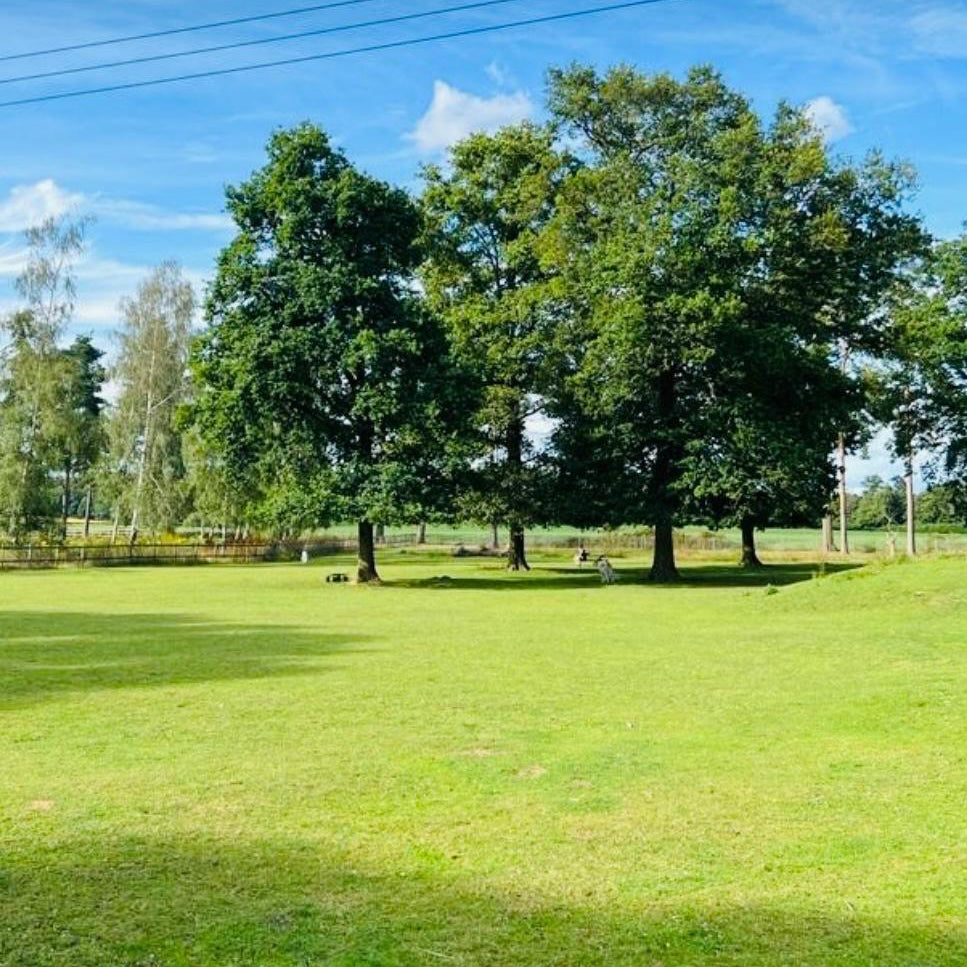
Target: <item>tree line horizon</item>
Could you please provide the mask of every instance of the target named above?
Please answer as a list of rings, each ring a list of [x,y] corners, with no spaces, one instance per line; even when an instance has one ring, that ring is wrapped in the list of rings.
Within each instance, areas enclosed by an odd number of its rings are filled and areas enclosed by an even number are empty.
[[[911,207],[917,183],[913,168],[872,151],[860,162],[834,154],[802,110],[782,102],[768,123],[709,66],[695,67],[681,79],[620,66],[602,72],[577,64],[548,72],[546,123],[523,122],[457,142],[442,165],[427,165],[417,195],[364,174],[311,122],[271,134],[265,166],[225,193],[236,236],[222,251],[204,301],[204,328],[192,331],[197,297],[175,263],[162,264],[121,307],[122,325],[111,373],[88,336],[62,346],[76,298],[73,265],[83,250],[86,222],[62,216],[27,232],[29,260],[16,285],[24,306],[2,320],[6,342],[0,360],[0,529],[17,541],[43,533],[64,539],[68,514],[102,507],[132,539],[195,519],[286,533],[356,521],[359,582],[376,581],[375,526],[468,520],[508,528],[508,567],[527,569],[525,531],[541,524],[654,529],[653,581],[677,579],[673,529],[687,522],[741,528],[745,566],[758,566],[754,532],[765,527],[824,523],[831,548],[833,503],[838,503],[841,552],[848,552],[847,459],[886,426],[892,454],[904,464],[902,516],[895,489],[882,485],[864,513],[907,522],[907,551],[915,553],[914,459],[925,454],[932,513],[967,520],[967,238],[934,240]],[[527,427],[538,416],[551,428],[545,445],[537,447]],[[117,402],[107,407],[101,393],[109,373],[117,387]]]

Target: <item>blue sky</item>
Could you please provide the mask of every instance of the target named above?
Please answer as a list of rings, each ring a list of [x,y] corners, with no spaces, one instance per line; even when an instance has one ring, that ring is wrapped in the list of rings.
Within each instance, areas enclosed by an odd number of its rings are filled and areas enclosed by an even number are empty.
[[[0,109],[4,137],[0,165],[0,310],[10,303],[10,280],[22,259],[21,231],[32,220],[73,206],[98,216],[79,276],[80,299],[75,327],[108,345],[119,297],[130,292],[151,266],[166,258],[177,258],[199,286],[210,273],[215,254],[231,235],[222,211],[224,185],[241,180],[260,163],[265,140],[273,128],[310,119],[324,126],[357,163],[376,175],[416,188],[420,163],[438,158],[449,142],[470,130],[539,115],[547,67],[578,60],[603,66],[622,60],[647,71],[681,72],[700,61],[714,64],[767,115],[781,98],[809,105],[837,151],[859,156],[873,145],[916,164],[922,185],[917,204],[934,233],[955,235],[967,217],[967,102],[967,1],[935,0],[670,0],[652,6],[488,35],[156,88]],[[306,5],[309,0],[129,0],[125,4],[72,0],[7,0],[0,15],[1,55]],[[0,100],[309,54],[600,5],[605,0],[512,0],[496,8],[150,65],[0,86]],[[460,0],[371,0],[359,6],[113,47],[0,64],[0,78],[342,24],[452,5]],[[889,470],[880,449],[859,472]]]

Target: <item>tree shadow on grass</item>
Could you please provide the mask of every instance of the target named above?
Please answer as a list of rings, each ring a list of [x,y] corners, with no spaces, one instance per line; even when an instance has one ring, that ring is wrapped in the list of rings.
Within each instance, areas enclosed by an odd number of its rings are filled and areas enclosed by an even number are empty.
[[[317,674],[324,668],[322,659],[360,649],[353,646],[368,639],[362,636],[322,634],[284,625],[235,624],[202,620],[195,616],[174,614],[111,614],[28,611],[0,611],[0,709],[48,698],[60,693],[120,687],[148,687],[286,675]]]
[[[618,574],[619,584],[686,589],[698,587],[743,588],[789,585],[862,567],[855,563],[840,563],[821,565],[810,563],[775,564],[753,569],[730,565],[687,565],[679,568],[681,580],[670,584],[653,584],[649,579],[650,568],[646,567],[623,568],[620,561],[611,561]],[[447,590],[490,590],[513,591],[540,590],[584,590],[602,586],[597,570],[587,568],[538,566],[530,572],[496,574],[492,576],[450,576],[443,572],[440,576],[422,579],[405,579],[386,582],[387,586]]]
[[[848,905],[835,900],[835,911],[818,909],[807,900],[770,901],[764,897],[718,901],[667,893],[624,895],[603,889],[597,904],[575,898],[566,904],[519,883],[505,891],[461,870],[459,856],[421,863],[417,855],[376,869],[316,842],[259,840],[231,843],[188,835],[175,839],[68,840],[53,847],[25,842],[7,852],[0,880],[0,962],[7,967],[170,967],[419,967],[436,963],[480,967],[551,965],[555,967],[714,967],[872,967],[946,967],[967,962],[967,933],[960,922],[881,921],[850,913]]]

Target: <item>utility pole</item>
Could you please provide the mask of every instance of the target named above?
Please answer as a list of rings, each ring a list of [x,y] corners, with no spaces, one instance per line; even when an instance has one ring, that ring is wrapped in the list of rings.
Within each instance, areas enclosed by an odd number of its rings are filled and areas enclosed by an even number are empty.
[[[837,442],[837,466],[839,507],[840,553],[845,556],[849,554],[848,537],[848,497],[846,477],[846,447],[844,435],[840,432]],[[841,372],[845,375],[848,367],[849,351],[847,344],[843,341],[840,347],[840,356]]]

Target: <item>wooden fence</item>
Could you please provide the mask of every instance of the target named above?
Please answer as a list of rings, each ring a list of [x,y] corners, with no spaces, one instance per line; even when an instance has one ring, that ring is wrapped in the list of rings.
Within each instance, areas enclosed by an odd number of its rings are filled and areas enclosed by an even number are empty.
[[[312,556],[353,552],[357,546],[352,540],[326,539],[327,540],[218,543],[155,544],[144,543],[37,545],[0,545],[0,570],[76,566],[182,565],[198,563],[233,563],[244,564],[300,559],[303,550]]]
[[[303,550],[311,557],[356,552],[356,539],[322,536],[287,540],[263,541],[164,543],[119,542],[111,544],[105,541],[54,545],[42,544],[0,544],[0,570],[78,566],[186,565],[198,563],[232,563],[245,564],[300,560]],[[603,551],[646,550],[654,546],[651,534],[599,533],[582,536],[554,536],[535,533],[528,534],[528,545],[532,547],[563,547],[592,546]],[[487,542],[462,539],[451,533],[427,533],[425,544],[430,547],[452,547],[455,554],[487,552]],[[723,550],[733,546],[732,542],[717,534],[688,534],[676,532],[676,542],[681,549],[708,550]],[[417,546],[416,533],[388,535],[377,546]]]

